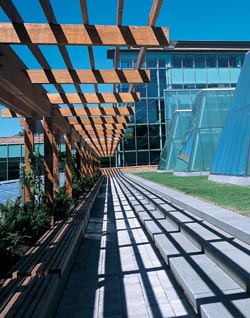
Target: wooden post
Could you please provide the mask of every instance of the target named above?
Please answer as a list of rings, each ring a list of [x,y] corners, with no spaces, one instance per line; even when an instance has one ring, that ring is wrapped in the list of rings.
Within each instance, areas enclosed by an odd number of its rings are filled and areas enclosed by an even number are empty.
[[[72,145],[71,134],[69,133],[70,134],[66,134],[65,138],[66,152],[66,164],[65,168],[66,178],[66,190],[69,198],[72,198]]]
[[[79,141],[76,145],[76,166],[77,180],[80,181],[81,181],[82,178],[81,173],[81,161],[82,157],[81,152],[81,144]]]
[[[60,137],[60,133],[58,129],[54,134],[53,160],[53,164],[54,180],[54,193],[56,193],[59,191],[60,185],[60,166],[59,155]]]
[[[44,171],[45,175],[44,177],[45,187],[46,203],[50,213],[51,217],[51,226],[53,227],[55,224],[54,213],[53,209],[54,201],[54,186],[53,188],[54,181],[53,160],[54,155],[53,154],[53,118],[44,118],[43,124],[44,130]]]
[[[25,174],[29,172],[30,170],[30,163],[29,156],[34,150],[34,120],[30,118],[26,118],[24,122],[24,145],[25,151],[24,160],[25,168],[25,172],[24,176],[25,178]],[[25,181],[24,183],[24,202],[26,203],[31,201],[30,195],[30,191],[29,187]]]
[[[87,163],[86,150],[86,146],[82,148],[83,160],[83,174],[85,178],[88,177],[87,167]]]

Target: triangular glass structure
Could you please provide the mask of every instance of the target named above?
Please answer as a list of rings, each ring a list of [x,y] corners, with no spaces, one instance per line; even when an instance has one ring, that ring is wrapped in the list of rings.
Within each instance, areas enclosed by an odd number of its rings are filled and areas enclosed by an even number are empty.
[[[183,147],[179,153],[174,172],[175,175],[195,175],[208,174],[210,170],[218,143],[223,129],[227,114],[232,100],[234,89],[202,89],[196,98],[193,109],[193,120],[188,130]]]
[[[174,170],[176,162],[180,149],[182,148],[186,133],[189,126],[192,120],[192,110],[195,99],[197,95],[200,90],[196,89],[179,89],[175,90],[171,89],[165,89],[164,92],[164,100],[166,112],[166,123],[167,129],[166,140],[163,149],[161,153],[160,159],[158,167],[158,171],[166,171],[166,170],[170,171]]]
[[[250,184],[250,51],[246,55],[232,102],[221,138],[216,152],[211,171],[210,180],[247,185]]]

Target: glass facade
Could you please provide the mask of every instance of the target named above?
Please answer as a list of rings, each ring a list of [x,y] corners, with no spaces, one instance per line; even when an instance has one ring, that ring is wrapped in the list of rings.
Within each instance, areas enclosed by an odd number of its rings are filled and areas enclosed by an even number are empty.
[[[211,172],[212,174],[245,177],[250,177],[250,92],[249,88],[250,82],[250,51],[246,56],[234,96],[225,125],[214,160]]]
[[[24,144],[0,144],[0,181],[19,179],[22,165],[23,165],[24,161]],[[43,156],[44,151],[43,153],[44,148],[43,144],[35,144],[35,150],[39,150],[40,154]]]
[[[20,142],[19,144],[9,144],[5,143],[0,145],[0,181],[4,181],[8,180],[19,179],[21,171],[22,166],[24,163],[24,144]],[[34,150],[39,152],[41,156],[41,176],[44,172],[43,160],[44,152],[44,143],[35,143]],[[65,144],[60,144],[60,152],[65,152]],[[60,171],[63,171],[63,165],[60,166]]]
[[[197,95],[193,106],[192,115],[192,120],[190,120],[190,125],[185,136],[182,148],[179,153],[174,170],[176,175],[177,173],[210,172],[214,157],[221,135],[231,102],[233,97],[234,89],[216,89],[205,89],[200,91]]]
[[[135,85],[135,91],[140,92],[141,98],[140,103],[135,103],[135,113],[132,117],[131,122],[116,153],[118,166],[147,165],[154,165],[159,163],[160,155],[165,143],[169,122],[177,104],[179,109],[187,109],[184,101],[186,92],[180,93],[178,97],[167,92],[179,90],[188,90],[190,95],[191,90],[199,90],[205,88],[226,88],[235,87],[237,82],[246,51],[231,51],[217,48],[217,50],[196,50],[184,49],[180,50],[170,49],[147,51],[142,65],[142,69],[149,69],[151,73],[151,82],[149,83]],[[121,50],[119,58],[119,69],[134,69],[138,55],[138,51],[134,50]],[[129,84],[121,84],[117,86],[119,92],[127,92]],[[178,103],[175,102],[177,97]]]
[[[167,170],[171,171],[175,169],[176,162],[180,151],[183,145],[187,131],[188,127],[189,127],[193,117],[191,110],[178,110],[174,112],[173,117],[171,123],[168,127],[167,139],[166,139],[164,147],[161,154],[160,161],[158,166],[158,170]]]

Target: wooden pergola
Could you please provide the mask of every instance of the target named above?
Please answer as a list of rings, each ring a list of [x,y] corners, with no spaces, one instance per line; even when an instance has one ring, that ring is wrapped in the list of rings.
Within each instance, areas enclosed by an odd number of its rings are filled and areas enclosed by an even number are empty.
[[[89,24],[87,5],[87,0],[79,0],[82,14],[82,24],[58,24],[49,0],[38,0],[48,23],[41,24],[26,23],[12,1],[0,0],[1,6],[10,22],[0,23],[0,103],[7,107],[2,113],[2,117],[19,117],[24,118],[25,141],[25,162],[28,167],[28,157],[34,148],[34,126],[36,120],[42,120],[44,131],[44,143],[45,189],[48,204],[53,205],[53,197],[58,188],[59,180],[58,163],[59,143],[60,135],[64,135],[66,147],[66,187],[70,196],[72,192],[72,161],[71,154],[73,143],[80,159],[79,170],[83,176],[93,174],[99,167],[100,157],[113,155],[122,137],[134,111],[133,104],[140,101],[140,94],[134,91],[134,84],[141,83],[147,83],[151,80],[149,71],[140,69],[147,47],[168,47],[169,39],[168,28],[155,27],[155,23],[161,8],[163,0],[152,0],[152,6],[146,26],[123,26],[122,21],[124,0],[117,0],[117,25],[93,25]],[[94,46],[110,46],[115,47],[115,54],[114,69],[106,70],[95,69]],[[65,46],[87,46],[91,69],[87,70],[75,69]],[[137,62],[134,70],[118,70],[119,47],[135,47],[140,49]],[[41,49],[42,45],[57,46],[67,69],[52,69]],[[40,69],[28,69],[21,59],[12,48],[13,44],[27,47],[40,66]],[[109,93],[101,93],[98,89],[98,84],[113,84],[113,91]],[[129,84],[128,92],[116,93],[116,85],[122,83]],[[86,93],[82,91],[81,84],[94,84],[94,93]],[[73,84],[75,89],[76,93],[66,93],[62,84]],[[57,93],[48,93],[42,84],[53,84]],[[25,200],[29,201],[29,189],[25,190]],[[94,103],[96,107],[88,107]]]

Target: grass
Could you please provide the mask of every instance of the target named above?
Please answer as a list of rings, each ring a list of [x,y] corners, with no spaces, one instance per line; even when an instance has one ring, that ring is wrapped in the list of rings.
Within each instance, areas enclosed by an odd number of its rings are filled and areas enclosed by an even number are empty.
[[[197,197],[206,201],[211,202],[217,205],[228,209],[247,216],[250,216],[250,186],[241,186],[219,183],[214,182],[208,180],[207,176],[195,177],[183,177],[175,176],[171,173],[143,172],[138,172],[134,174],[145,179],[174,189],[192,196]]]

